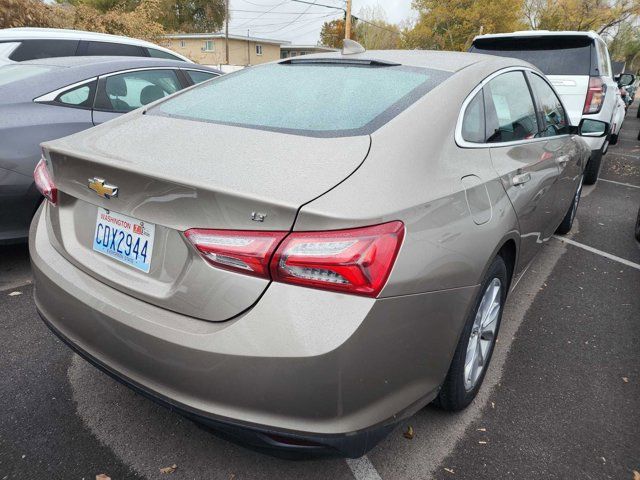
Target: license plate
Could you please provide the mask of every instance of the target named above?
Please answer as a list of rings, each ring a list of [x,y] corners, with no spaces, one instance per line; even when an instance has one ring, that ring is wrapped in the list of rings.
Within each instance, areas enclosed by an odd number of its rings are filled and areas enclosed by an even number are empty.
[[[147,273],[149,272],[152,254],[155,230],[155,225],[115,212],[102,208],[98,208],[95,233],[93,243],[94,250]]]

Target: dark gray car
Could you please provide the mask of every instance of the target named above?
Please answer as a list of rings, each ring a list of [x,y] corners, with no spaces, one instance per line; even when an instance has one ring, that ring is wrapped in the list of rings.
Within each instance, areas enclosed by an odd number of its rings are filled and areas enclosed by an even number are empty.
[[[194,64],[172,60],[129,57],[69,57],[30,61],[0,67],[0,244],[26,239],[30,221],[42,197],[34,186],[33,171],[40,157],[40,143],[75,133],[116,117],[187,87],[221,74],[218,70]]]

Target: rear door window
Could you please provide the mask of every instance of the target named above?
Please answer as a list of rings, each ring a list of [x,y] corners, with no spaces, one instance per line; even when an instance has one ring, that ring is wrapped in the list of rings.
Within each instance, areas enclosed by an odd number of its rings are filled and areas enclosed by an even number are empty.
[[[475,40],[470,50],[471,52],[517,58],[528,62],[536,66],[546,75],[590,75],[591,67],[591,47],[593,42],[591,38],[584,36],[560,36],[554,37],[544,36],[535,38],[525,38],[511,37],[480,39]]]
[[[36,59],[70,56],[74,56],[78,47],[79,42],[76,40],[60,40],[45,39],[41,40],[23,40],[17,48],[12,53],[9,58],[14,61],[18,62]]]
[[[190,70],[186,70],[185,72],[191,80],[192,80],[194,84],[197,84],[216,77],[219,75],[209,72]]]
[[[500,75],[488,82],[484,89],[484,94],[486,115],[487,143],[499,143],[524,140],[534,138],[539,132],[534,104],[523,71],[512,71]]]
[[[209,122],[304,135],[330,137],[368,134],[390,120],[449,77],[450,73],[438,70],[401,66],[374,66],[350,63],[317,63],[304,61],[292,64],[280,63],[254,67],[224,76],[187,91],[160,105],[149,113]]]
[[[474,97],[468,105],[465,111],[462,124],[462,138],[466,141],[474,143],[485,143],[485,112],[484,105],[483,92],[481,89]]]
[[[179,61],[184,61],[183,59],[177,56],[162,50],[151,48],[146,48],[147,52],[148,52],[150,57],[167,59]]]
[[[566,113],[558,97],[546,81],[536,74],[531,74],[530,77],[532,89],[535,95],[541,115],[544,124],[542,128],[542,136],[553,136],[567,134],[569,133],[569,127]]]
[[[96,110],[110,111],[122,113],[131,111],[176,92],[182,88],[175,71],[171,70],[140,70],[142,71],[129,72],[110,76],[100,79],[95,105]]]
[[[94,56],[146,56],[143,48],[138,46],[125,44],[106,42],[87,41],[82,43],[84,43],[83,55]]]
[[[65,106],[69,106],[83,108],[92,108],[93,104],[95,89],[97,81],[94,81],[68,90],[60,94],[55,100],[55,102]]]

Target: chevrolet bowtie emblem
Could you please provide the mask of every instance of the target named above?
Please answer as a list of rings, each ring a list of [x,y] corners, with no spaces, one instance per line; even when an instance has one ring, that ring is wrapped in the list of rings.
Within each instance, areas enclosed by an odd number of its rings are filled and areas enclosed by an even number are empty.
[[[105,184],[105,180],[100,178],[95,177],[88,180],[88,188],[92,190],[99,196],[108,199],[118,196],[118,187],[113,185]]]

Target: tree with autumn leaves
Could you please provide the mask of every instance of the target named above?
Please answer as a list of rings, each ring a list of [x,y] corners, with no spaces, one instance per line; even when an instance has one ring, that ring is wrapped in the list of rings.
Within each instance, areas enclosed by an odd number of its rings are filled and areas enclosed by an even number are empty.
[[[46,3],[41,0],[0,0],[0,28],[21,27],[25,26],[37,27],[67,28],[123,35],[157,42],[167,32],[191,32],[216,31],[221,28],[224,18],[224,0],[59,0],[55,3]]]

